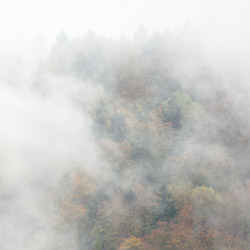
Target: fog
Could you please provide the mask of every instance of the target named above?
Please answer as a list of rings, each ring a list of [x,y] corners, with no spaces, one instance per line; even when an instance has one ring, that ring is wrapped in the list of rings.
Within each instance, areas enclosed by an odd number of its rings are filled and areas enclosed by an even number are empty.
[[[0,122],[0,250],[70,249],[74,250],[175,249],[249,249],[250,230],[249,199],[250,185],[249,156],[250,114],[249,77],[250,35],[248,31],[250,22],[250,4],[246,1],[214,1],[182,0],[172,1],[154,0],[102,1],[58,0],[50,1],[13,0],[0,2]]]
[[[174,1],[155,0],[117,1],[113,0],[101,1],[96,0],[92,1],[66,0],[41,1],[37,0],[33,1],[29,0],[20,1],[12,0],[10,1],[1,1],[0,8],[1,47],[13,49],[15,47],[22,49],[30,48],[30,44],[39,38],[40,43],[51,45],[60,31],[65,30],[72,37],[81,36],[89,30],[93,30],[99,34],[105,35],[109,37],[119,37],[125,35],[132,35],[139,25],[144,24],[151,33],[167,29],[178,29],[182,27],[184,23],[189,23],[197,27],[201,27],[206,34],[209,29],[221,29],[219,34],[221,37],[221,30],[225,33],[230,33],[235,32],[248,37],[246,30],[249,20],[249,4],[247,0],[236,1],[232,0],[228,1],[202,1],[194,0],[188,1],[180,0]],[[210,42],[215,38],[210,37]]]

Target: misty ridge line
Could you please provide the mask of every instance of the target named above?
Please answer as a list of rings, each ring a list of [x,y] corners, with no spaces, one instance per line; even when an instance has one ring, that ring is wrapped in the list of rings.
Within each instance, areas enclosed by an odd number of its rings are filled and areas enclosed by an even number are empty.
[[[52,249],[93,250],[116,249],[248,249],[250,232],[249,195],[250,190],[249,153],[249,89],[247,64],[241,53],[235,57],[226,49],[220,52],[220,47],[200,39],[199,33],[187,27],[175,33],[167,31],[148,34],[142,25],[131,39],[111,39],[89,32],[83,38],[69,39],[64,32],[59,35],[47,57],[36,65],[28,65],[20,54],[12,52],[3,52],[0,75],[0,156],[0,195],[1,207],[0,248],[4,250],[21,249]]]

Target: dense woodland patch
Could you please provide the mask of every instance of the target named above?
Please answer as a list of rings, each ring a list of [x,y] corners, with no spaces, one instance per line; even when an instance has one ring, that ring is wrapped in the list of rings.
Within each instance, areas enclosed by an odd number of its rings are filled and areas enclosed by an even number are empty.
[[[46,190],[45,203],[53,205],[51,235],[47,249],[139,250],[190,249],[249,249],[250,241],[250,175],[249,160],[250,132],[246,108],[236,102],[232,94],[222,83],[220,77],[211,70],[195,52],[190,52],[194,48],[180,37],[166,33],[157,33],[149,37],[141,27],[132,40],[121,39],[117,40],[108,39],[90,32],[82,38],[69,40],[63,32],[52,48],[48,58],[38,66],[33,78],[32,88],[45,96],[49,95],[43,85],[44,76],[53,76],[60,87],[60,80],[73,79],[81,86],[81,91],[72,97],[74,104],[92,119],[91,128],[99,154],[99,166],[71,165],[65,173],[59,175],[56,185]],[[92,86],[101,95],[90,103],[83,93],[86,86]],[[197,64],[192,65],[193,57],[199,57]],[[63,91],[64,84],[57,91]],[[38,232],[34,237],[40,237]]]

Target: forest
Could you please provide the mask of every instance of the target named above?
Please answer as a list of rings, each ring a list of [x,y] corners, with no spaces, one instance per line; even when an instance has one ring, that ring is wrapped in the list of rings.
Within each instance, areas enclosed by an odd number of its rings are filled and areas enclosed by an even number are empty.
[[[59,34],[47,57],[36,66],[30,78],[28,95],[24,86],[21,95],[29,104],[21,106],[29,111],[20,114],[22,120],[27,119],[22,125],[27,137],[21,146],[9,141],[19,136],[19,130],[10,128],[7,121],[3,125],[13,133],[0,148],[7,155],[1,158],[1,164],[8,162],[8,166],[1,171],[1,217],[4,224],[9,224],[14,215],[23,227],[13,244],[23,244],[23,249],[3,244],[11,236],[12,228],[7,227],[8,234],[2,229],[1,249],[94,250],[230,250],[250,249],[250,157],[249,153],[250,143],[249,97],[239,79],[231,71],[221,75],[216,64],[212,65],[208,63],[202,49],[191,41],[183,38],[183,30],[174,34],[164,31],[148,35],[144,27],[140,27],[132,38],[111,39],[90,31],[80,38],[69,38],[65,32]],[[22,164],[15,176],[10,177],[11,165]],[[22,149],[13,161],[13,151]],[[18,197],[25,197],[27,204],[23,204]],[[21,88],[13,83],[7,88]],[[5,132],[1,130],[3,141]],[[37,205],[35,212],[32,203]],[[12,118],[10,110],[7,116]]]

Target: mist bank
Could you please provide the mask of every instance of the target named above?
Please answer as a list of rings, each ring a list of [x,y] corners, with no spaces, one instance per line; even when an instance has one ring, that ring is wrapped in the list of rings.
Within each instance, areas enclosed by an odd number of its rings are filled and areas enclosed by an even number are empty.
[[[236,53],[234,41],[211,37],[187,25],[183,29],[173,32],[167,30],[149,35],[142,25],[132,38],[112,39],[89,32],[81,38],[69,38],[63,31],[58,37],[47,56],[36,64],[32,63],[20,54],[12,52],[4,52],[1,62],[0,81],[0,115],[1,119],[0,134],[0,178],[1,226],[0,249],[71,249],[76,250],[103,249],[247,249],[249,244],[250,224],[248,208],[249,204],[249,181],[250,177],[249,162],[249,96],[247,56],[249,52],[246,42],[240,42],[241,49]]]

